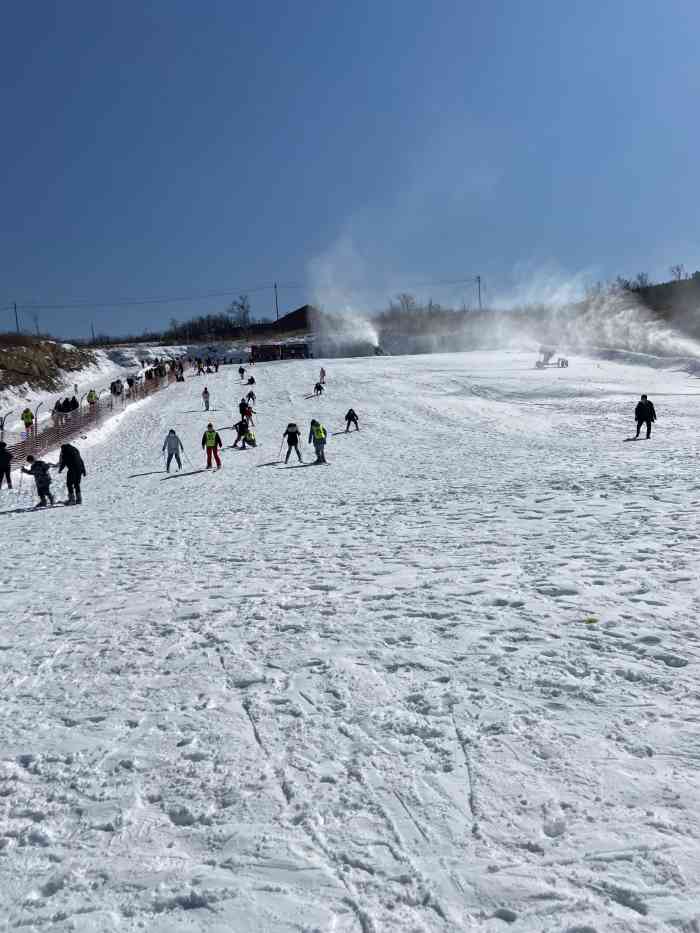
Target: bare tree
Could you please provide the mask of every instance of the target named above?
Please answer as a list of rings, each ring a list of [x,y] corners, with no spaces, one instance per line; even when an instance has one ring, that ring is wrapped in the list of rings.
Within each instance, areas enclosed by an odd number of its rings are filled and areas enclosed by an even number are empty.
[[[670,272],[671,276],[674,281],[680,281],[685,278],[685,269],[683,264],[675,264],[670,267]]]
[[[637,290],[648,288],[652,284],[648,274],[644,273],[638,273],[634,281],[634,285]]]
[[[241,294],[236,300],[232,301],[230,305],[227,309],[227,313],[232,317],[237,325],[243,327],[250,326],[251,311],[249,299],[246,294]]]

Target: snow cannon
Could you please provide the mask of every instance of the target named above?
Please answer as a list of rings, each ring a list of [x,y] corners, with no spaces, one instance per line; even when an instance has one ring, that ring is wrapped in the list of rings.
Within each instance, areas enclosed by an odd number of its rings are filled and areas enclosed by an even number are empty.
[[[568,359],[564,357],[559,357],[555,360],[553,360],[556,348],[546,346],[542,346],[539,350],[541,358],[536,361],[535,368],[539,370],[552,367],[561,368],[568,368]]]

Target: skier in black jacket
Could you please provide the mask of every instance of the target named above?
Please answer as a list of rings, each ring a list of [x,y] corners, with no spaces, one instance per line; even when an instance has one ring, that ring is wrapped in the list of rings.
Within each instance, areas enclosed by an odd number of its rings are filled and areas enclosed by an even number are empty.
[[[287,453],[285,459],[285,463],[287,463],[293,449],[296,451],[299,462],[302,462],[302,457],[299,449],[300,431],[295,423],[289,423],[282,437],[286,438],[288,446]]]
[[[635,418],[637,425],[636,437],[639,437],[642,424],[646,424],[646,438],[649,439],[651,432],[651,425],[656,419],[656,413],[653,403],[649,401],[646,394],[642,394],[640,400],[637,404],[635,410]]]
[[[80,454],[77,448],[70,444],[63,444],[61,447],[58,468],[59,474],[64,468],[68,469],[66,478],[68,495],[67,504],[82,504],[81,489],[81,478],[87,475],[84,463]]]
[[[8,451],[5,442],[0,442],[0,490],[2,487],[3,479],[6,479],[8,488],[12,490],[11,469],[11,463],[13,456],[12,452]]]
[[[52,506],[54,505],[54,497],[50,490],[51,479],[49,469],[53,465],[41,460],[35,460],[33,456],[29,455],[26,459],[30,465],[29,469],[22,467],[22,472],[33,476],[35,480],[37,493],[39,495],[40,501],[35,508],[46,507],[46,499],[48,498]]]
[[[350,408],[345,416],[346,426],[345,434],[349,432],[350,426],[352,424],[354,424],[357,431],[359,431],[358,417],[354,410],[355,409]]]

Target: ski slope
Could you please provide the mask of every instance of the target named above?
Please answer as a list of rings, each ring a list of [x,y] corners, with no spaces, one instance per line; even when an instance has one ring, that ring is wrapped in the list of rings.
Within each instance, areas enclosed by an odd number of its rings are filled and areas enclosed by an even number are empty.
[[[23,512],[36,498],[0,492],[3,549],[0,645],[4,713],[0,755],[0,929],[65,931],[364,931],[514,930],[560,933],[699,930],[700,922],[700,764],[698,454],[700,382],[682,372],[571,357],[570,369],[535,371],[532,353],[480,353],[329,361],[326,397],[306,400],[321,363],[305,361],[255,366],[258,450],[224,450],[221,472],[203,473],[201,380],[192,378],[132,407],[81,447],[88,470],[83,507]],[[307,432],[311,416],[338,432],[350,404],[360,414],[361,433],[329,437],[327,467],[276,464],[282,432],[292,418]],[[207,377],[216,427],[231,425],[242,392],[234,366]],[[166,479],[159,453],[168,428],[178,429],[192,464]],[[660,416],[650,441],[631,442],[634,403],[647,391]]]

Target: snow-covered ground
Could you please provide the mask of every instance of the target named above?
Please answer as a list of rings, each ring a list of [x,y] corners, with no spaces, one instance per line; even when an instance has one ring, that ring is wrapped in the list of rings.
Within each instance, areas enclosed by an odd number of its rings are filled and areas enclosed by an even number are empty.
[[[699,477],[700,382],[685,373],[573,357],[569,369],[535,371],[532,353],[465,354],[329,361],[327,397],[306,401],[320,363],[309,361],[257,366],[259,450],[225,450],[223,471],[165,477],[159,454],[168,427],[180,431],[195,469],[202,466],[201,380],[192,378],[128,410],[84,451],[88,471],[82,508],[12,513],[32,500],[2,491],[0,813],[0,928],[56,931],[377,931],[504,930],[538,932],[697,931],[700,927]],[[330,437],[327,467],[276,464],[285,423],[319,417],[334,432],[350,404],[361,414],[361,433]],[[242,390],[233,367],[207,377],[218,427],[229,425]],[[646,390],[660,415],[651,440],[629,443],[634,403]]]

